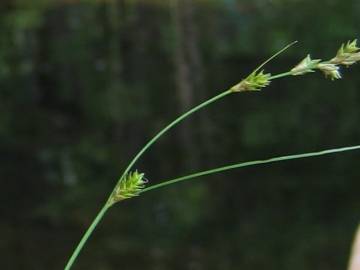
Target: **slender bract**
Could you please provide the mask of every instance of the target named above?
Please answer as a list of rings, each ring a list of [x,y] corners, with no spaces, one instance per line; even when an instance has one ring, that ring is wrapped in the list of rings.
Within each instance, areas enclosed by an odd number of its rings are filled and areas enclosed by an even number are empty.
[[[248,167],[258,165],[283,161],[300,159],[319,156],[333,154],[341,152],[351,151],[360,149],[360,145],[356,145],[358,146],[354,146],[323,150],[318,152],[314,152],[283,156],[271,158],[263,160],[247,161],[249,162],[238,163],[221,167],[204,171],[199,172],[192,174],[169,180],[163,181],[159,183],[143,189],[140,193],[143,193],[148,191],[153,190],[170,185],[180,182],[208,175],[213,174],[244,167]]]
[[[286,46],[261,64],[244,79],[227,90],[222,92],[207,100],[181,115],[165,127],[152,138],[133,158],[119,179],[105,204],[83,236],[66,265],[64,269],[70,270],[79,254],[96,227],[102,219],[109,208],[118,202],[135,197],[142,193],[179,182],[192,179],[198,177],[212,174],[242,167],[251,166],[294,159],[306,158],[323,155],[359,149],[360,146],[354,146],[309,153],[278,157],[265,160],[260,160],[234,164],[196,173],[167,181],[145,188],[145,182],[144,173],[131,170],[133,166],[144,153],[162,136],[168,131],[194,113],[227,96],[234,93],[248,91],[259,91],[269,85],[273,80],[288,76],[297,76],[307,74],[319,70],[332,80],[341,78],[339,65],[349,66],[354,64],[360,60],[359,49],[356,44],[356,40],[342,45],[338,51],[335,57],[328,61],[322,61],[319,59],[312,60],[309,54],[301,62],[290,70],[279,74],[274,75],[264,72],[263,67],[267,63],[296,43],[296,41]]]

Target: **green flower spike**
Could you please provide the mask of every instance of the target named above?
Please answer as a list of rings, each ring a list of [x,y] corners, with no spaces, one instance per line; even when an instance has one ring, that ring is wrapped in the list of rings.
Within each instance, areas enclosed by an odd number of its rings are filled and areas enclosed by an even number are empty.
[[[342,44],[336,55],[333,59],[330,60],[330,63],[348,66],[352,65],[357,62],[360,61],[360,55],[359,51],[360,49],[357,45],[357,41],[356,39],[351,42],[349,40],[346,44]]]
[[[270,79],[271,75],[270,73],[266,73],[265,74],[263,70],[259,72],[254,72],[249,75],[246,79],[244,79],[239,83],[234,86],[230,89],[233,92],[255,91],[259,91],[264,87],[268,86],[270,83]]]
[[[303,75],[310,72],[314,72],[314,69],[316,69],[321,60],[319,59],[311,59],[310,55],[308,54],[301,62],[292,69],[291,70],[291,75],[297,76],[298,75]]]
[[[144,173],[138,173],[138,171],[134,171],[136,172],[131,172],[124,177],[118,184],[115,188],[108,201],[108,205],[111,206],[116,203],[120,201],[134,197],[139,195],[142,189],[144,189],[147,181],[144,178]]]

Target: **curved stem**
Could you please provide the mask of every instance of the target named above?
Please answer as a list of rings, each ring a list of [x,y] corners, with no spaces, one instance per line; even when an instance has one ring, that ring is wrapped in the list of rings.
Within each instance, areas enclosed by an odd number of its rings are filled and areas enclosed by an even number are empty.
[[[132,160],[129,164],[120,178],[114,188],[115,189],[121,180],[130,170],[135,163],[144,153],[153,144],[164,134],[173,127],[180,122],[189,116],[193,113],[210,104],[232,93],[229,89],[200,104],[177,118],[169,124],[153,137],[138,153]],[[98,214],[86,232],[77,246],[64,269],[65,270],[69,270],[78,256],[83,247],[94,230],[103,217],[107,210],[110,208],[111,204],[109,203],[112,193],[111,193],[107,202]]]
[[[109,208],[109,206],[105,205],[100,211],[97,215],[92,223],[83,236],[66,265],[64,269],[65,270],[69,270],[72,266],[82,249],[85,244],[98,224],[102,219],[104,215]]]
[[[157,141],[160,137],[174,126],[186,118],[193,113],[210,104],[232,93],[232,91],[231,90],[227,90],[202,103],[175,119],[174,121],[169,124],[158,133],[144,146],[132,160],[129,164],[120,178],[119,177],[118,183],[120,182],[123,177],[127,174],[135,163],[144,153],[148,148]]]
[[[147,192],[153,190],[170,185],[187,180],[203,176],[235,169],[243,167],[247,167],[257,165],[282,161],[298,159],[319,156],[332,154],[342,152],[356,150],[360,149],[360,145],[355,145],[357,146],[353,146],[333,149],[323,150],[318,152],[314,152],[284,156],[271,158],[269,159],[252,161],[239,163],[208,170],[195,173],[177,178],[161,182],[161,183],[150,186],[142,190],[141,193]]]
[[[230,89],[223,92],[204,102],[193,108],[187,112],[181,115],[169,124],[153,137],[138,153],[132,160],[127,167],[119,179],[118,182],[129,172],[132,167],[136,162],[144,153],[153,144],[164,134],[174,126],[186,118],[193,113],[210,104],[234,92]],[[262,67],[271,60],[287,49],[293,45],[297,43],[297,41],[294,41],[275,54],[266,61],[259,66],[255,71],[256,71]],[[286,73],[281,73],[270,77],[269,80],[277,79],[283,77],[292,75],[292,72],[284,72]]]

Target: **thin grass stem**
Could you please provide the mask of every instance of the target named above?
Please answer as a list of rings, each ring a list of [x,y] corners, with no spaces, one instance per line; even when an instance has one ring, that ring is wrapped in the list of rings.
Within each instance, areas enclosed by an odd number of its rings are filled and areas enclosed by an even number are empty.
[[[72,266],[82,249],[85,244],[92,233],[95,229],[98,224],[102,219],[109,208],[106,204],[99,212],[83,236],[66,265],[64,269],[65,270],[69,270]]]
[[[318,152],[314,152],[299,154],[283,156],[262,160],[258,160],[246,162],[238,163],[217,168],[199,172],[177,178],[165,181],[161,181],[161,183],[150,186],[142,190],[141,193],[147,192],[153,190],[187,180],[197,178],[202,176],[209,175],[222,172],[239,168],[277,162],[289,160],[299,159],[312,157],[332,154],[341,152],[357,150],[360,149],[360,144],[355,146],[345,147],[333,149],[323,150]]]
[[[287,72],[286,72],[274,75],[269,78],[269,80],[279,79],[280,78],[288,76],[292,76],[293,75],[291,71]]]

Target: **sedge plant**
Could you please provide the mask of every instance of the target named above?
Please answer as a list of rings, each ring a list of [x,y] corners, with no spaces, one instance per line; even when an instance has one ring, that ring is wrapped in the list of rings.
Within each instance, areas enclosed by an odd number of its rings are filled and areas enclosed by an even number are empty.
[[[73,252],[66,265],[64,270],[70,270],[89,238],[108,210],[117,203],[127,199],[134,198],[146,192],[184,181],[208,175],[239,168],[289,160],[299,159],[332,154],[360,149],[360,145],[325,150],[321,151],[276,157],[268,159],[238,163],[199,172],[169,180],[161,181],[157,184],[146,187],[147,182],[144,177],[144,173],[136,170],[132,170],[134,165],[145,152],[163,135],[179,123],[194,113],[228,96],[243,92],[249,92],[260,91],[274,81],[274,80],[289,76],[299,76],[318,71],[322,72],[326,78],[333,80],[341,79],[340,67],[344,66],[348,67],[360,61],[360,49],[357,45],[357,40],[353,40],[341,45],[335,56],[329,60],[313,59],[309,54],[296,65],[288,71],[278,74],[273,75],[264,71],[263,67],[270,61],[296,43],[296,41],[286,46],[263,63],[238,83],[226,90],[200,104],[181,115],[161,130],[146,144],[141,149],[130,162],[119,179],[107,200],[83,236]]]

